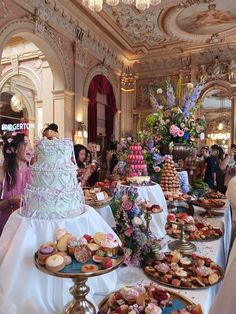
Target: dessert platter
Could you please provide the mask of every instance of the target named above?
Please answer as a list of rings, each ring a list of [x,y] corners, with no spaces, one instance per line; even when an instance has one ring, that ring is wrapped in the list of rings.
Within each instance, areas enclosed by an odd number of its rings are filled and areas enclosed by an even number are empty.
[[[182,295],[170,290],[161,287],[157,284],[153,282],[149,283],[139,283],[135,285],[130,286],[126,286],[117,291],[113,292],[102,301],[100,305],[98,314],[135,313],[145,314],[154,313],[152,314],[170,313],[176,311],[183,310],[185,314],[201,314],[203,313],[200,305],[196,305],[191,301]]]
[[[83,189],[85,198],[85,203],[90,206],[96,208],[105,206],[110,204],[112,200],[112,196],[109,195],[106,191],[102,191],[100,187],[96,187],[94,188],[85,188]],[[98,192],[102,199],[98,199]]]
[[[171,251],[173,252],[159,253],[156,255],[156,259],[152,262],[144,267],[144,271],[147,276],[153,280],[170,287],[184,289],[204,289],[214,285],[220,282],[223,278],[223,271],[219,265],[218,265],[209,258],[197,255],[198,254],[183,254],[178,251]]]
[[[223,209],[225,205],[225,201],[224,201],[220,199],[210,199],[200,198],[196,200],[194,200],[193,199],[192,204],[198,206],[199,206],[207,210],[208,210],[215,209],[213,210],[219,209]]]
[[[63,230],[59,229],[56,235],[57,241],[45,243],[41,245],[35,254],[35,264],[38,269],[43,272],[53,276],[65,278],[71,278],[75,285],[69,289],[74,298],[65,308],[63,314],[73,314],[76,308],[82,314],[88,313],[92,314],[96,314],[96,310],[93,304],[85,298],[90,289],[85,285],[88,278],[108,273],[120,266],[124,259],[124,252],[119,246],[118,242],[114,238],[112,234],[106,234],[99,232],[92,237],[86,234],[80,238],[75,237],[71,234]]]
[[[205,220],[200,217],[193,217],[185,213],[181,213],[177,214],[170,213],[167,217],[166,231],[168,235],[174,238],[181,238],[181,234],[184,226],[185,239],[193,241],[206,241],[217,240],[224,234],[220,227],[212,225],[212,224]]]
[[[68,273],[71,275],[92,276],[102,274],[109,268],[113,268],[119,265],[123,258],[123,251],[119,246],[118,242],[114,238],[112,234],[106,234],[99,232],[92,237],[86,234],[80,238],[78,238],[63,230],[59,229],[57,232],[57,241],[45,243],[41,245],[35,255],[35,260],[37,264],[38,268],[44,268],[45,272],[48,271],[51,273]]]
[[[211,199],[226,199],[226,198],[225,194],[222,193],[218,191],[216,192],[209,192],[203,195],[204,198]]]
[[[144,314],[153,313],[157,314],[166,313],[170,313],[174,311],[184,310],[184,314],[202,314],[202,310],[200,305],[197,305],[182,295],[168,289],[160,287],[160,286],[153,282],[148,283],[139,283],[135,285],[130,286],[126,286],[117,291],[113,292],[102,301],[100,305],[98,314],[102,314],[131,313],[137,313]]]

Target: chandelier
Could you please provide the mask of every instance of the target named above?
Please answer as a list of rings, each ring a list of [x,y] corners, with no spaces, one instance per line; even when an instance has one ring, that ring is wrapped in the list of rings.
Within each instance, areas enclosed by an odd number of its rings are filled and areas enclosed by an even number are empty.
[[[125,4],[130,5],[135,4],[136,8],[141,11],[148,9],[150,6],[151,5],[156,5],[160,4],[162,0],[121,0],[123,4]],[[103,0],[82,0],[82,4],[87,7],[92,11],[98,12],[102,10],[103,6]],[[119,0],[106,0],[106,4],[110,5],[111,6],[115,6],[119,4]]]

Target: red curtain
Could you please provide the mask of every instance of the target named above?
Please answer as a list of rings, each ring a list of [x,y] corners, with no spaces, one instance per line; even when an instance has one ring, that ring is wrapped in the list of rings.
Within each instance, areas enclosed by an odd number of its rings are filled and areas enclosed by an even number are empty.
[[[97,100],[96,102],[98,92],[101,94],[106,95],[107,101],[108,106],[106,108],[105,113],[105,117],[106,125],[105,123],[106,132],[106,136],[109,140],[113,132],[113,124],[114,116],[117,110],[116,105],[113,89],[110,83],[107,78],[103,75],[96,75],[92,80],[89,87],[88,96],[89,100],[88,113],[88,140],[96,142],[97,136]]]

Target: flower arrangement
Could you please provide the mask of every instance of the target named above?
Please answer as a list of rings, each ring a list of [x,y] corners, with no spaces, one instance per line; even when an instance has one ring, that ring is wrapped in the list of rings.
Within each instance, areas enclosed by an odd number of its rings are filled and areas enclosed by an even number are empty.
[[[116,194],[111,205],[112,210],[115,218],[116,224],[115,231],[119,237],[122,242],[125,254],[125,258],[124,262],[126,265],[139,266],[148,259],[153,259],[155,256],[155,242],[157,240],[149,236],[147,232],[146,224],[144,218],[144,212],[140,202],[140,204],[137,203],[137,188],[131,186],[126,188],[120,188]]]
[[[153,140],[155,145],[159,148],[165,146],[169,146],[170,151],[172,150],[174,143],[185,143],[194,146],[196,139],[204,140],[205,121],[204,117],[199,118],[195,118],[196,113],[201,104],[200,94],[202,89],[203,82],[194,87],[192,83],[186,84],[184,90],[181,77],[180,77],[175,91],[173,87],[169,81],[163,82],[161,87],[154,89],[154,87],[149,87],[149,92],[151,105],[156,109],[156,112],[147,116],[146,121],[146,130],[144,135],[140,132],[139,136],[144,137],[149,140]]]

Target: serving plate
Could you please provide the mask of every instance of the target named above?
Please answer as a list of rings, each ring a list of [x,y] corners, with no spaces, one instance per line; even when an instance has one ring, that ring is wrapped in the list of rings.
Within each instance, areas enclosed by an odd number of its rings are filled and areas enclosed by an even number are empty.
[[[223,279],[224,273],[221,267],[212,261],[210,258],[201,256],[196,254],[183,254],[177,251],[172,251],[174,252],[159,253],[154,261],[150,264],[144,267],[144,272],[148,277],[157,282],[170,287],[180,289],[194,290],[199,289],[205,289],[219,283]]]
[[[148,308],[152,306],[152,311],[154,310],[155,304],[161,308],[163,313],[169,313],[174,310],[178,311],[179,310],[185,308],[189,310],[189,311],[194,309],[194,313],[198,314],[202,314],[202,310],[200,305],[196,305],[190,300],[184,296],[166,288],[161,287],[157,284],[153,282],[150,283],[142,283],[130,286],[126,286],[110,294],[100,303],[99,308],[98,314],[119,313],[126,313],[125,308],[129,311],[136,308],[140,314],[149,313]],[[132,297],[132,293],[134,293],[134,298],[129,296],[130,293]],[[123,312],[121,311],[123,308]]]

